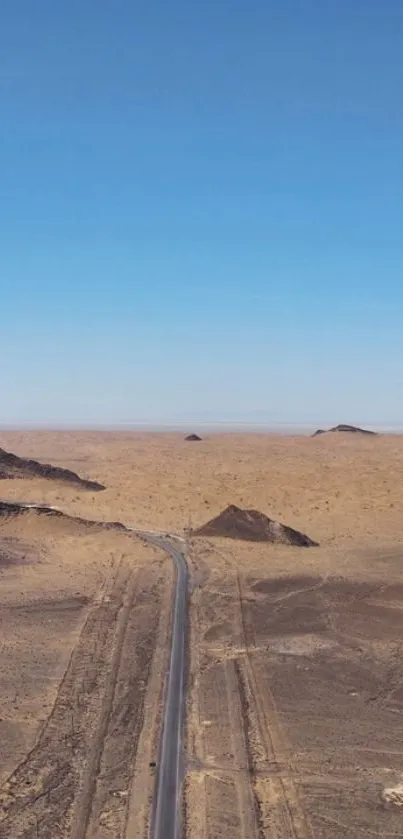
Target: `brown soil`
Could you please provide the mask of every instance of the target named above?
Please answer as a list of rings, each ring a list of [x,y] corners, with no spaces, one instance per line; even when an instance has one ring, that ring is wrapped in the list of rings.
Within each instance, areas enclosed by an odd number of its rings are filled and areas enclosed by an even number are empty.
[[[21,479],[35,477],[40,477],[73,485],[83,489],[98,491],[104,490],[105,486],[97,482],[82,478],[77,474],[71,470],[41,463],[35,460],[20,457],[12,453],[0,448],[0,480]]]
[[[269,518],[262,513],[255,510],[243,510],[231,504],[218,516],[192,532],[192,536],[221,537],[258,542],[285,544],[301,547],[312,547],[318,544],[302,533]]]
[[[317,439],[263,435],[217,435],[203,441],[203,447],[183,447],[183,435],[14,432],[0,435],[0,445],[91,475],[108,487],[104,493],[77,493],[73,487],[35,478],[6,484],[9,499],[56,504],[72,516],[122,522],[130,526],[180,532],[220,514],[229,499],[242,509],[270,510],[275,520],[289,522],[321,543],[314,551],[295,551],[286,545],[199,536],[191,540],[189,552],[192,579],[185,816],[187,839],[287,839],[340,839],[346,837],[401,835],[403,748],[399,722],[402,711],[402,518],[403,438],[384,435],[330,434]],[[53,708],[56,691],[88,614],[111,584],[111,576],[121,555],[140,572],[159,561],[159,556],[115,530],[75,531],[79,524],[64,519],[62,536],[59,518],[22,516],[18,520],[0,519],[0,530],[9,545],[2,550],[1,591],[2,736],[3,781],[28,754]],[[154,758],[162,673],[166,667],[167,605],[162,610],[143,710],[145,723],[136,744],[137,757],[130,785],[132,806],[126,809],[128,783],[113,788],[127,818],[127,836],[144,839],[153,778],[147,766]],[[113,785],[113,772],[98,782],[88,828],[97,837],[120,836],[123,815],[102,802],[104,780]],[[8,598],[14,601],[26,597],[24,614],[4,608]],[[161,569],[164,580],[172,580],[169,560]],[[50,807],[59,806],[59,796],[50,795]],[[20,831],[22,810],[13,812]],[[20,837],[8,823],[7,837]],[[168,605],[171,587],[162,589]],[[41,600],[43,610],[27,606]],[[71,817],[59,813],[62,826]]]
[[[124,837],[132,808],[136,807],[138,838],[146,833],[153,782],[147,763],[156,751],[163,676],[167,663],[167,617],[170,612],[172,573],[170,560],[120,531],[69,518],[28,512],[0,517],[0,555],[7,560],[0,565],[2,626],[1,668],[2,672],[2,711],[0,723],[1,788],[0,839],[75,839]],[[138,755],[143,719],[147,718],[148,744]],[[135,801],[131,792],[135,778],[141,778],[141,790],[137,781]]]
[[[400,651],[403,628],[403,587],[400,581],[401,551],[331,553],[318,547],[303,569],[286,547],[232,544],[223,539],[214,544],[193,539],[190,550],[191,566],[211,568],[192,600],[191,624],[194,632],[193,677],[189,700],[191,769],[188,786],[188,812],[195,812],[198,800],[205,816],[189,821],[189,839],[224,839],[228,822],[239,839],[290,839],[337,839],[368,835],[401,835],[401,822],[403,745],[396,722],[403,710],[403,662]],[[253,802],[254,823],[244,824],[245,795]]]

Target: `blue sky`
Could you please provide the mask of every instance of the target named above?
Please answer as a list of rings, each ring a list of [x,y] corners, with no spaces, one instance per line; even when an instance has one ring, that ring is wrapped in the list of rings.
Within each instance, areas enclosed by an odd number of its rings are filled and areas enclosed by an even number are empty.
[[[401,0],[304,0],[206,0],[202,3],[123,0],[68,0],[3,0],[0,39],[1,170],[0,234],[1,344],[0,423],[94,424],[234,421],[300,424],[349,421],[403,425],[403,8]]]

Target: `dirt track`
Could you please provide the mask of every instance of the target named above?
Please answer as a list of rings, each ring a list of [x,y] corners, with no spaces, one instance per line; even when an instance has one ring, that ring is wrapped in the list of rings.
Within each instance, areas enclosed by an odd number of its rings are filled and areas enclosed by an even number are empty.
[[[239,576],[232,584],[232,591],[226,586],[223,602],[232,600],[232,632],[234,639],[234,648],[220,651],[212,644],[205,645],[195,678],[191,714],[197,716],[200,734],[197,742],[193,741],[193,764],[196,775],[188,781],[194,795],[200,795],[200,783],[204,795],[205,819],[203,832],[190,829],[190,835],[206,839],[224,839],[231,825],[231,835],[239,839],[294,839],[312,839],[311,826],[301,806],[294,781],[290,750],[280,723],[273,697],[267,685],[263,688],[255,669],[253,653],[253,637],[243,609]],[[211,604],[200,602],[201,611],[211,609]],[[203,624],[206,615],[200,617]]]
[[[166,619],[165,605],[169,608],[170,584],[169,562],[135,570],[123,559],[118,568],[111,586],[90,612],[72,655],[52,712],[42,730],[35,746],[4,786],[2,792],[1,839],[56,839],[68,836],[72,839],[82,839],[125,836],[125,826],[132,806],[136,806],[131,797],[131,780],[135,771],[136,752],[145,709],[147,689],[161,615]],[[158,712],[155,701],[154,715],[148,708],[150,722]],[[159,668],[165,664],[159,655]],[[160,668],[160,689],[163,682]]]

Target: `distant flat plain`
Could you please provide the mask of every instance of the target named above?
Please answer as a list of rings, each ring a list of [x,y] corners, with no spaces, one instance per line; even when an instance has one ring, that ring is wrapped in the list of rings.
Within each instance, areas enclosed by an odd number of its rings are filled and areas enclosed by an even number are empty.
[[[338,839],[343,836],[401,835],[400,785],[403,774],[403,738],[397,724],[403,708],[403,575],[403,436],[324,435],[317,438],[263,434],[209,434],[200,442],[184,442],[184,434],[89,432],[0,432],[0,447],[65,467],[108,486],[104,492],[92,493],[44,480],[0,481],[1,498],[46,502],[88,519],[121,521],[129,526],[177,532],[203,524],[229,504],[255,509],[305,533],[321,544],[318,548],[302,549],[224,540],[190,540],[189,559],[194,585],[191,598],[186,797],[185,813],[188,839],[285,837]],[[52,583],[59,594],[66,589],[60,553],[70,547],[79,569],[73,595],[96,599],[105,582],[113,553],[126,554],[124,537],[87,533],[79,549],[77,532],[69,540],[40,531],[36,522],[31,542],[46,553],[46,589]],[[162,580],[171,581],[165,560],[136,545],[126,551],[138,570],[151,561],[161,563],[153,585],[163,599]],[[13,585],[29,599],[29,580],[37,592],[41,578],[21,562],[8,579],[7,598]],[[59,679],[76,636],[75,624],[70,622],[63,637],[63,654],[45,665]],[[18,760],[32,739],[40,703],[37,695],[34,708],[26,711],[25,740],[15,734]],[[30,543],[30,529],[0,523],[0,536]],[[37,632],[30,616],[31,638]],[[42,620],[40,641],[45,650]],[[104,836],[95,826],[91,835]],[[4,630],[12,637],[11,622]],[[74,557],[68,567],[73,574]]]

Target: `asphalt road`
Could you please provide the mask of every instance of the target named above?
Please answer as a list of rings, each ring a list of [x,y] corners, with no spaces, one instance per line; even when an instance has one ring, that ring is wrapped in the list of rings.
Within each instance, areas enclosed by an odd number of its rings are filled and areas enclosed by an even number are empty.
[[[156,788],[151,827],[151,839],[179,839],[181,828],[181,785],[183,774],[182,740],[185,704],[184,688],[185,672],[185,638],[187,621],[188,581],[188,568],[179,541],[169,540],[162,535],[143,533],[147,541],[169,553],[175,562],[176,570],[176,582],[173,609],[170,662],[166,685],[162,737],[157,769]]]
[[[166,681],[162,735],[157,765],[156,786],[151,822],[151,839],[179,839],[181,830],[181,786],[183,775],[183,761],[182,740],[185,711],[185,640],[187,624],[188,592],[188,570],[180,538],[157,532],[139,531],[134,528],[127,528],[155,546],[169,553],[175,562],[176,572],[176,581],[173,606],[171,640],[170,662]],[[43,512],[62,512],[59,508],[40,503],[3,501],[0,498],[0,512],[13,512],[21,508],[35,508]]]

